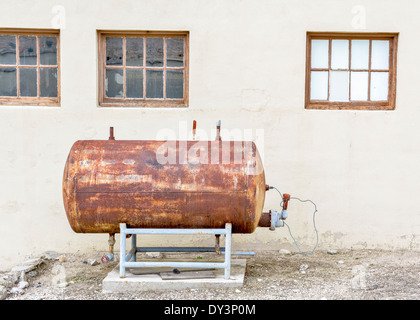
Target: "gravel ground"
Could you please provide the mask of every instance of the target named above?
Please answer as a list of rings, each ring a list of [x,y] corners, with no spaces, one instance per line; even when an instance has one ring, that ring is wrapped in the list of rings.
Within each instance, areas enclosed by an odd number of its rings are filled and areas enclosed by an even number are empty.
[[[258,251],[254,257],[247,257],[247,267],[244,286],[238,289],[194,289],[146,292],[131,294],[102,294],[102,281],[111,270],[116,267],[118,261],[102,264],[98,253],[84,254],[75,254],[57,253],[54,258],[43,260],[36,269],[26,274],[26,280],[28,287],[15,294],[9,292],[5,299],[10,300],[206,300],[390,300],[420,300],[420,253],[412,251],[348,250],[343,250],[336,252],[319,250],[308,256],[290,252],[285,254],[278,251]],[[99,263],[92,266],[89,259],[96,259]]]

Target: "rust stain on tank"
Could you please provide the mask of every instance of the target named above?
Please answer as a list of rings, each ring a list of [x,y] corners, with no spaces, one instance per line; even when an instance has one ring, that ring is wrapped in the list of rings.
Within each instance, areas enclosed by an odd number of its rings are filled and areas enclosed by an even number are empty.
[[[201,146],[197,147],[197,141],[140,141],[106,140],[75,141],[68,156],[64,171],[63,182],[63,198],[67,217],[74,232],[93,233],[119,233],[119,223],[125,223],[132,228],[224,228],[225,223],[232,223],[232,233],[252,233],[258,225],[262,212],[265,195],[265,178],[262,163],[255,144],[251,142],[244,142],[238,147],[238,142],[219,141],[217,149],[212,141],[200,141]],[[175,161],[161,162],[158,157],[168,158],[170,154],[175,155]],[[206,147],[208,152],[201,153]]]

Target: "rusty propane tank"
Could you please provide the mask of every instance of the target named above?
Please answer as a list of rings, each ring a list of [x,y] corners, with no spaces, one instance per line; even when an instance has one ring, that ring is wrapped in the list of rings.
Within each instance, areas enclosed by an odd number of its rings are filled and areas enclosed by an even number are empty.
[[[82,140],[75,142],[70,151],[65,166],[63,181],[63,199],[68,220],[72,229],[78,233],[119,233],[119,223],[124,223],[131,228],[224,228],[226,223],[232,223],[232,233],[252,233],[259,224],[263,208],[266,190],[265,177],[262,162],[256,146],[253,142],[234,141],[155,141],[115,140],[112,130],[110,140]]]

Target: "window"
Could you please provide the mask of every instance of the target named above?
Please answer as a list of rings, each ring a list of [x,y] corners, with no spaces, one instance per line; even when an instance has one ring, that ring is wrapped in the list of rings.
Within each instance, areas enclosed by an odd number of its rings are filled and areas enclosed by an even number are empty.
[[[396,78],[396,72],[397,34],[352,34],[334,33],[330,34],[320,33],[307,33],[306,94],[305,108],[310,109],[336,109],[373,110],[395,110]]]
[[[100,106],[166,107],[186,107],[188,103],[188,32],[108,32],[99,32],[99,99]]]
[[[60,105],[60,83],[59,56],[59,35],[58,31],[47,31],[43,30],[31,31],[27,30],[23,31],[4,30],[0,29],[0,104],[23,105]]]

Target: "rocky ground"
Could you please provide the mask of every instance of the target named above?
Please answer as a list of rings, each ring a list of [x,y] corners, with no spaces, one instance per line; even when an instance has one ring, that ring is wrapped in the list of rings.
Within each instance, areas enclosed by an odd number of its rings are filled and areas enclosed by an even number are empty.
[[[420,253],[411,251],[347,250],[338,251],[332,250],[319,250],[308,256],[281,250],[277,251],[256,252],[255,256],[247,257],[247,268],[244,285],[241,289],[195,289],[148,292],[141,292],[133,294],[110,294],[102,293],[102,281],[111,270],[116,267],[119,261],[113,261],[105,264],[101,263],[101,257],[98,253],[84,254],[46,252],[42,255],[26,261],[7,272],[0,273],[0,299],[7,300],[176,300],[180,299],[193,300],[333,300],[420,300]]]

